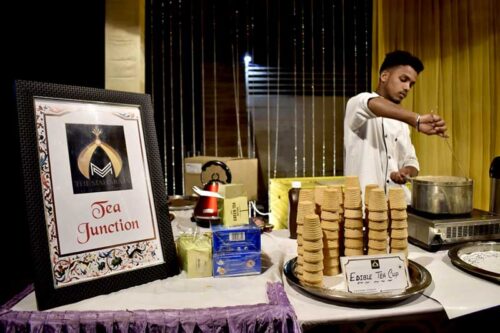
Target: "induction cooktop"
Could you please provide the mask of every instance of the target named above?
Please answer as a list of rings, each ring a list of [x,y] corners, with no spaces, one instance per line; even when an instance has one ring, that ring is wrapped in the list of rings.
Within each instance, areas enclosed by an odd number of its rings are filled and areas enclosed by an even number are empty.
[[[473,241],[496,240],[500,240],[500,215],[478,209],[474,209],[470,214],[456,215],[438,215],[421,212],[408,208],[408,238],[411,243],[430,251],[436,251],[450,247],[458,243]]]

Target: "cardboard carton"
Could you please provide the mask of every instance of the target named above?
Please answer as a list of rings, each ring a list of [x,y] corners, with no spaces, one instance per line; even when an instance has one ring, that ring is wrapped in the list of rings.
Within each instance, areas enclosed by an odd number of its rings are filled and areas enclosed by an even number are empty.
[[[219,225],[212,227],[213,245],[213,253],[220,253],[224,252],[228,253],[233,252],[261,252],[261,236],[260,229],[256,226],[251,224],[237,227],[226,227]]]
[[[317,186],[340,185],[344,184],[346,178],[342,176],[334,176],[332,177],[310,177],[288,178],[275,178],[269,180],[269,206],[271,214],[270,219],[270,223],[274,225],[274,229],[286,229],[288,225],[289,200],[288,193],[292,186],[293,181],[301,181],[301,188],[314,188]]]
[[[213,276],[216,277],[235,276],[261,274],[261,252],[243,251],[241,252],[217,253],[213,255]]]
[[[188,278],[207,277],[212,276],[212,240],[210,236],[206,234],[192,235],[183,234],[177,239],[177,248],[178,254],[182,268],[186,273]]]
[[[192,187],[195,186],[202,188],[203,186],[200,175],[201,175],[203,163],[204,164],[209,161],[216,160],[224,162],[230,170],[232,177],[232,183],[243,184],[246,190],[249,200],[256,200],[258,192],[257,184],[258,184],[258,159],[253,159],[230,157],[196,156],[186,158],[185,159],[184,182],[185,186],[184,190],[186,195],[192,195],[193,193]],[[210,175],[210,170],[207,170],[206,174]],[[221,180],[224,180],[224,176],[222,173]],[[211,179],[209,178],[203,180],[206,182]]]
[[[224,196],[224,199],[220,199],[218,205],[222,208],[220,211],[220,215],[223,225],[228,227],[249,224],[249,217],[247,193],[245,187],[241,184],[233,184],[221,184],[219,187],[219,193]]]

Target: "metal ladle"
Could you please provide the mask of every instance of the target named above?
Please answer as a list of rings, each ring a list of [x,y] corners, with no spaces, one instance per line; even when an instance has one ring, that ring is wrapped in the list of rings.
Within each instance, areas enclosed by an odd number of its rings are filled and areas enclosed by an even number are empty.
[[[449,136],[444,135],[443,137],[451,153],[452,157],[458,166],[460,170],[460,171],[466,180],[468,180],[467,174],[466,174],[462,165],[456,156],[452,147],[448,139],[449,139]],[[431,114],[434,113],[434,110],[431,110]]]
[[[453,158],[457,164],[461,172],[467,180],[468,178],[461,163],[460,162],[457,158],[449,141],[448,138],[444,138],[445,142],[446,142],[449,149],[451,153]]]

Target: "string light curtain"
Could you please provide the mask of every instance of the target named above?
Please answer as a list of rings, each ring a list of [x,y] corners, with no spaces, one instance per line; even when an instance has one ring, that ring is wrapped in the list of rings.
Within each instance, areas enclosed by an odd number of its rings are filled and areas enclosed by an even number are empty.
[[[259,158],[260,194],[266,194],[268,179],[278,177],[341,175],[343,166],[343,115],[347,99],[358,92],[370,90],[372,0],[190,0],[152,0],[147,3],[146,60],[146,90],[152,94],[168,194],[182,194],[184,190],[183,177],[184,157],[196,155],[253,157]]]
[[[292,14],[287,16],[273,12],[269,15],[276,18],[264,32],[269,32],[274,42],[267,52],[262,52],[266,57],[259,57],[259,52],[255,52],[252,62],[248,64],[246,72],[247,108],[254,122],[257,152],[261,161],[267,162],[261,164],[265,179],[280,177],[329,176],[342,174],[343,146],[343,118],[345,103],[350,96],[368,88],[370,74],[369,61],[371,2],[317,1],[287,2],[287,7],[281,2],[279,12]]]
[[[374,70],[378,68],[386,52],[396,49],[404,49],[416,54],[422,59],[425,67],[413,91],[404,102],[405,106],[416,112],[423,113],[433,111],[439,114],[447,121],[449,138],[447,142],[440,137],[420,135],[413,131],[412,139],[416,149],[423,175],[445,175],[466,176],[472,178],[474,182],[473,204],[475,208],[489,210],[490,186],[489,169],[493,156],[500,156],[500,96],[499,92],[500,72],[500,24],[497,17],[500,12],[500,2],[493,0],[443,0],[439,1],[427,0],[378,0],[374,2],[373,25],[373,54],[372,77],[374,85],[377,76]]]

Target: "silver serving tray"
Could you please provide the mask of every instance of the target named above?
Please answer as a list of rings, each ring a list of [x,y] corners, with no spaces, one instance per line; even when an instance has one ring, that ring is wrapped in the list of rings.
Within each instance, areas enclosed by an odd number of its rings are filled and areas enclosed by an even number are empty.
[[[432,283],[432,278],[429,271],[419,264],[413,261],[409,260],[409,271],[411,286],[400,292],[388,292],[368,294],[360,293],[353,293],[338,289],[331,289],[316,287],[305,286],[301,284],[295,274],[296,257],[284,264],[284,273],[290,285],[301,292],[326,300],[344,303],[359,304],[381,304],[398,302],[407,299],[424,291]]]
[[[461,256],[475,252],[500,251],[500,242],[489,241],[487,242],[471,242],[463,244],[457,245],[452,248],[448,251],[448,255],[454,265],[466,272],[474,275],[494,282],[500,285],[500,274],[495,272],[484,269],[470,264],[461,259]]]

